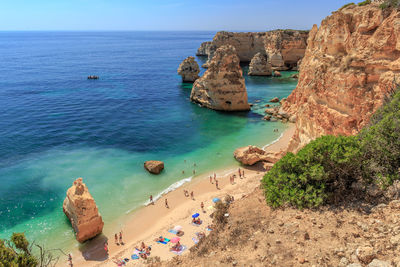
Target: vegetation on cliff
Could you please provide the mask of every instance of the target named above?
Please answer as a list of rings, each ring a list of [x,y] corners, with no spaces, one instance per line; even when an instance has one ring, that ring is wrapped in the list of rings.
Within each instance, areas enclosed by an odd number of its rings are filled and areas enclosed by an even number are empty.
[[[296,154],[290,153],[286,154],[263,178],[263,184],[267,201],[272,207],[278,207],[285,204],[289,204],[300,208],[309,207],[315,207],[326,203],[340,201],[348,195],[352,189],[351,184],[361,182],[365,185],[374,184],[384,189],[399,179],[400,157],[400,91],[397,91],[388,103],[384,105],[375,113],[368,126],[361,131],[358,136],[323,136],[309,143]]]
[[[396,8],[399,7],[400,3],[400,0],[385,0],[380,6],[380,8],[384,9],[392,7],[392,8]]]

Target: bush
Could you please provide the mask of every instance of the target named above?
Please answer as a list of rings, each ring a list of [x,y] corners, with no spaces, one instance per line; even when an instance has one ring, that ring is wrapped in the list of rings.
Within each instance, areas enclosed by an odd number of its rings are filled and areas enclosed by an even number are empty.
[[[380,6],[381,9],[392,8],[398,8],[400,4],[400,0],[385,0]]]
[[[24,233],[14,233],[11,238],[11,242],[0,240],[0,267],[7,266],[24,266],[31,267],[38,266],[39,262],[36,258],[32,256],[29,250],[29,243],[26,239]]]
[[[226,219],[225,215],[228,211],[229,205],[229,203],[224,203],[221,201],[219,201],[215,203],[215,211],[213,214],[213,223],[216,225],[221,224],[225,224],[227,221],[227,217]]]
[[[352,2],[347,4],[346,4],[342,6],[339,10],[340,10],[352,5],[354,5],[356,4]]]
[[[370,4],[371,4],[371,0],[366,0],[357,4],[359,5],[357,6],[364,6]]]
[[[296,154],[288,153],[279,161],[272,168],[265,176],[263,180],[267,202],[273,207],[277,207],[287,203],[299,208],[319,206],[327,201],[336,201],[344,196],[347,190],[357,175],[358,168],[357,167],[360,155],[360,150],[359,143],[356,137],[345,137],[323,136],[313,141],[307,145]]]

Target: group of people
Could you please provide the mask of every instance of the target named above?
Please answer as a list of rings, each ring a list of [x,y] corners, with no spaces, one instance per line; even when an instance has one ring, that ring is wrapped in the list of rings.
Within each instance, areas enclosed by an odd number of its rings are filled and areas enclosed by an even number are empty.
[[[201,219],[198,217],[197,218],[193,218],[192,220],[192,224],[193,223],[197,225],[201,225],[202,223]]]
[[[139,247],[134,248],[139,252],[139,256],[144,259],[147,259],[148,256],[150,256],[151,250],[151,246],[146,246],[144,242],[142,242],[140,247],[138,248]]]
[[[210,178],[210,182],[212,185],[215,181],[216,189],[218,189],[219,191],[218,181],[216,177],[216,173],[215,172],[213,178],[210,174],[209,180]]]
[[[175,245],[170,248],[170,251],[180,252],[183,248],[184,247],[180,244],[179,240]]]
[[[122,231],[119,232],[119,236],[116,232],[114,236],[115,238],[115,244],[118,245],[124,245],[123,241],[122,232]],[[119,239],[119,243],[118,241]]]
[[[189,197],[190,196],[193,201],[194,199],[194,193],[195,192],[191,191],[190,195],[188,190],[182,190],[184,191],[184,195],[185,197]]]

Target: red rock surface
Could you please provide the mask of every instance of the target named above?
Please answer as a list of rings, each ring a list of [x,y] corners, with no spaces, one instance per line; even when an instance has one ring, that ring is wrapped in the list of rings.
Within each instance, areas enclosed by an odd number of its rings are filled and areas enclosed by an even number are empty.
[[[82,178],[77,178],[74,182],[72,186],[68,189],[66,197],[63,204],[63,210],[64,212],[71,222],[72,227],[73,227],[76,234],[76,239],[82,243],[89,239],[94,237],[101,233],[104,225],[102,218],[98,211],[98,209],[94,200],[85,184],[82,182]]]
[[[322,135],[330,134],[337,135],[350,135],[358,133],[368,123],[371,116],[382,104],[384,100],[398,85],[400,81],[400,11],[389,9],[383,10],[375,3],[363,6],[352,5],[335,12],[322,21],[319,29],[315,24],[309,35],[307,49],[301,64],[301,68],[298,85],[282,106],[285,110],[297,116],[297,129],[294,140],[292,140],[291,149],[296,150],[310,141]]]

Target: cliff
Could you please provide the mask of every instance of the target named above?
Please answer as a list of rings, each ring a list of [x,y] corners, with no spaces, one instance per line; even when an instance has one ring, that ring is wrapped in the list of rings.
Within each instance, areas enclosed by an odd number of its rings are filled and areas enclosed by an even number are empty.
[[[68,190],[67,195],[64,201],[63,206],[63,210],[64,212],[71,222],[71,224],[76,234],[76,239],[81,243],[87,240],[96,236],[101,233],[104,225],[102,218],[98,211],[98,209],[94,200],[85,184],[82,182],[82,178],[78,178]]]
[[[214,56],[211,61],[208,69],[201,78],[197,79],[194,83],[190,97],[191,101],[198,103],[203,106],[212,109],[226,111],[244,111],[250,109],[245,84],[240,65],[240,61],[233,46],[227,45],[217,49]]]
[[[257,53],[266,54],[271,59],[272,67],[279,70],[284,70],[296,67],[297,61],[303,57],[306,47],[306,42],[308,34],[308,31],[285,30],[273,30],[275,31],[261,32],[241,32],[237,33],[221,31],[216,34],[211,42],[204,42],[197,51],[197,55],[206,56],[211,60],[212,57],[217,48],[224,45],[232,45],[236,50],[241,62],[250,62]],[[208,67],[209,62],[207,62],[204,67]]]
[[[335,12],[323,20],[319,29],[315,24],[309,34],[307,50],[301,64],[301,69],[297,87],[283,104],[283,108],[289,113],[296,115],[297,119],[296,125],[297,129],[291,148],[295,150],[322,135],[352,135],[360,131],[363,126],[367,125],[371,116],[382,104],[387,96],[400,84],[400,11],[392,9],[381,9],[376,2],[365,6],[350,5]]]
[[[185,82],[193,82],[197,79],[199,78],[200,69],[198,63],[196,62],[194,57],[187,57],[179,66],[177,71],[180,76],[182,77],[182,81]]]

